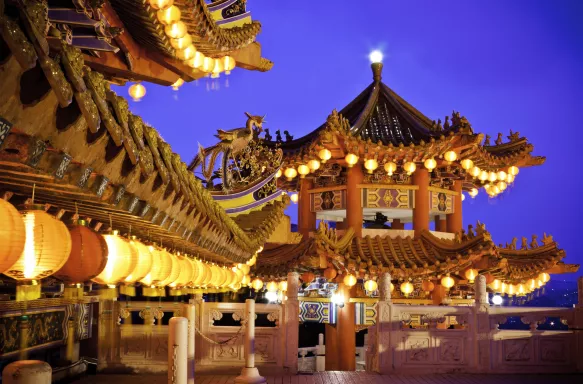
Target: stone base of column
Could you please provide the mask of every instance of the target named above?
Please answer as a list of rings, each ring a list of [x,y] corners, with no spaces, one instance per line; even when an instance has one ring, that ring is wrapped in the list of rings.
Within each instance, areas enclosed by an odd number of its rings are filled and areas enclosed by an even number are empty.
[[[240,384],[238,383],[245,384],[261,384],[267,382],[265,378],[259,375],[258,368],[254,367],[252,368],[243,368],[240,376],[235,379],[235,383]]]
[[[6,384],[50,384],[52,381],[52,369],[50,365],[44,361],[32,360],[21,360],[9,364],[5,367],[2,373],[2,382]]]

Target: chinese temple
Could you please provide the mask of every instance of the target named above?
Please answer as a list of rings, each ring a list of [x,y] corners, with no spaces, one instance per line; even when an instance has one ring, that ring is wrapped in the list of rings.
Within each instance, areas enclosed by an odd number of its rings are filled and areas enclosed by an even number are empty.
[[[274,64],[263,56],[257,40],[261,27],[242,0],[0,0],[0,237],[0,367],[3,384],[65,382],[93,374],[166,375],[172,384],[195,384],[195,368],[240,369],[236,383],[265,383],[258,370],[271,369],[289,373],[357,369],[380,373],[415,371],[468,372],[582,372],[583,338],[575,329],[583,327],[583,280],[579,279],[579,305],[575,308],[538,308],[501,306],[501,297],[524,299],[541,292],[552,275],[578,271],[578,266],[562,262],[566,254],[549,234],[496,245],[483,223],[462,225],[463,200],[486,192],[492,199],[512,186],[522,168],[539,165],[546,159],[532,155],[533,145],[517,132],[492,138],[474,132],[468,120],[458,112],[434,122],[410,105],[383,83],[380,59],[372,63],[373,83],[340,112],[334,111],[322,126],[299,139],[277,130],[275,139],[264,126],[265,114],[241,113],[244,127],[217,131],[215,145],[195,148],[188,163],[110,87],[127,84],[129,95],[136,102],[147,96],[148,82],[179,90],[183,84],[202,78],[215,79],[236,70],[269,71]],[[300,324],[325,324],[325,335],[314,348],[299,348]],[[500,327],[511,317],[520,317],[529,330],[507,331]],[[292,201],[298,206],[298,232],[283,212]],[[542,332],[547,318],[558,318],[567,329]],[[357,347],[356,335],[364,332],[366,341]]]

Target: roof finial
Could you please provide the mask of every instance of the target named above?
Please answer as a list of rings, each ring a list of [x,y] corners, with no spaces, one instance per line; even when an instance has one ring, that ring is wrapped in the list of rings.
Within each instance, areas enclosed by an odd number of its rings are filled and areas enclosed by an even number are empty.
[[[369,58],[372,64],[371,65],[373,72],[373,78],[375,82],[380,82],[382,78],[382,73],[383,63],[382,65],[383,53],[378,50],[374,50],[376,51],[371,52],[369,56]]]

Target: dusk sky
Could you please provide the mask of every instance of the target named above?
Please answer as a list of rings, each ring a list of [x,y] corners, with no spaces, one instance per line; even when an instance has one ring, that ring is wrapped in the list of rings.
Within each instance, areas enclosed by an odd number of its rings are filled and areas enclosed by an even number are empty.
[[[475,131],[495,136],[499,132],[518,131],[535,145],[534,155],[547,156],[545,165],[521,170],[513,187],[494,200],[488,201],[483,189],[475,200],[468,198],[464,201],[464,227],[479,220],[485,223],[497,244],[509,242],[514,237],[551,234],[567,252],[566,263],[583,263],[583,242],[581,238],[582,195],[581,142],[583,127],[580,117],[583,94],[583,0],[571,0],[407,1],[306,1],[248,0],[247,5],[254,18],[262,23],[262,33],[257,37],[263,48],[263,56],[276,63],[271,71],[264,73],[235,69],[230,76],[219,78],[219,91],[207,91],[207,79],[185,84],[177,93],[170,88],[146,84],[147,94],[140,103],[130,102],[132,111],[144,117],[187,163],[195,156],[198,141],[205,146],[216,143],[215,130],[242,127],[246,119],[243,112],[268,115],[266,125],[274,135],[276,129],[287,130],[297,138],[317,128],[334,108],[340,110],[373,81],[367,54],[376,48],[385,54],[383,81],[397,93],[431,119],[443,118],[455,109],[467,117]],[[293,205],[287,210],[295,222],[297,206]],[[127,96],[127,90],[117,87],[117,91]]]

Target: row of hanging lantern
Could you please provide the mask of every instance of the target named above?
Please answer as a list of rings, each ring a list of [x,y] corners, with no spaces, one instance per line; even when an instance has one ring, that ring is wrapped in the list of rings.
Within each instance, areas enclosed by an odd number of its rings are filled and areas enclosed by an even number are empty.
[[[524,296],[535,291],[535,290],[543,288],[550,279],[550,275],[545,272],[541,272],[537,277],[529,279],[523,282],[516,284],[508,284],[497,279],[493,280],[489,285],[492,291],[499,294],[505,294],[509,296]]]
[[[181,19],[181,12],[179,8],[174,5],[174,0],[149,0],[150,5],[156,12],[156,16],[158,20],[164,27],[164,32],[169,39],[172,47],[175,51],[175,57],[184,62],[187,66],[205,73],[213,78],[218,78],[223,71],[227,76],[236,65],[235,59],[228,55],[216,58],[207,57],[194,47],[192,36],[188,33],[186,24]],[[138,82],[129,87],[129,93],[134,101],[139,101],[146,95],[146,88],[139,82]],[[180,78],[172,85],[173,90],[178,90],[184,83],[184,79]]]
[[[111,297],[117,296],[116,286],[120,288],[120,293],[135,296],[135,284],[139,283],[143,286],[142,295],[147,296],[162,296],[165,292],[165,287],[169,287],[171,295],[191,293],[191,289],[200,288],[230,289],[237,290],[248,276],[249,268],[256,260],[256,254],[245,264],[240,264],[230,269],[201,261],[179,253],[172,253],[162,247],[143,244],[134,237],[129,239],[119,236],[117,231],[102,235],[87,227],[85,221],[79,220],[67,225],[46,212],[43,205],[31,205],[20,211],[7,201],[0,199],[0,214],[5,224],[0,230],[0,272],[17,280],[17,300],[32,300],[40,297],[39,280],[52,276],[66,283],[65,297],[79,297],[83,295],[83,282],[91,281],[109,287],[102,292],[104,296]]]

